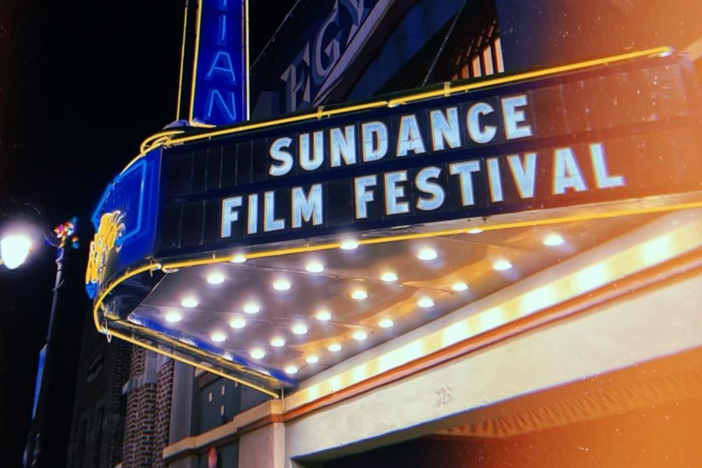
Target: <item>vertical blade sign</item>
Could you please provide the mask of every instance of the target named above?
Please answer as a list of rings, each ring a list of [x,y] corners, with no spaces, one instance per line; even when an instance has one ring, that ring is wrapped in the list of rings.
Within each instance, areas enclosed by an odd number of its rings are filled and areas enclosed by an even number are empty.
[[[190,116],[191,124],[225,125],[244,121],[248,119],[248,60],[247,27],[247,0],[199,0],[195,62],[193,74]]]

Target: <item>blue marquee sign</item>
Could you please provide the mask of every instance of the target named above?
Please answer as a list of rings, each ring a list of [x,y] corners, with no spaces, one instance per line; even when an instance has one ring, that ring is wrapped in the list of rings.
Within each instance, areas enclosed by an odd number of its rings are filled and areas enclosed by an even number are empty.
[[[196,51],[192,86],[190,122],[211,125],[225,125],[244,121],[248,119],[248,59],[247,36],[247,0],[200,0],[198,12]]]

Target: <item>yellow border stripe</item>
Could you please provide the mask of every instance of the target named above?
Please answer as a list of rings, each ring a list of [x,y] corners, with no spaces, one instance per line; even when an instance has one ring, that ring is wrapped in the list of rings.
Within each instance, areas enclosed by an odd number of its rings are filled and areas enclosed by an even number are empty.
[[[119,332],[113,331],[108,332],[113,336],[156,353],[166,356],[177,361],[200,369],[257,390],[262,392],[277,399],[280,398],[278,394],[261,387],[252,384],[248,382],[234,377],[225,373],[201,364],[197,362],[186,359],[168,351],[132,338]]]
[[[197,0],[198,4],[198,14],[196,26],[196,38],[194,59],[193,68],[193,73],[192,77],[190,102],[189,119],[188,119],[191,123],[193,120],[194,104],[197,73],[197,67],[199,55],[199,50],[201,31],[201,19],[203,7],[203,0]]]
[[[448,96],[453,93],[462,92],[523,80],[546,76],[552,74],[578,70],[595,66],[608,64],[613,62],[629,60],[637,58],[666,54],[672,52],[672,48],[660,47],[639,52],[635,52],[561,66],[504,77],[497,78],[477,83],[471,83],[454,87],[448,86],[439,90],[435,90],[386,101],[378,101],[327,111],[320,108],[315,112],[302,115],[224,129],[192,136],[172,139],[168,144],[173,145],[251,130],[270,127],[287,123],[316,119],[344,113],[381,107],[398,105],[439,96]]]
[[[185,56],[186,36],[187,32],[188,10],[189,2],[190,1],[186,0],[185,7],[184,17],[183,34],[182,46],[181,51],[181,62],[179,78],[179,84],[177,102],[176,116],[176,120],[180,120],[181,105],[182,99],[183,83],[185,60]]]
[[[196,135],[177,138],[170,137],[158,143],[164,146],[168,146],[251,130],[266,128],[279,125],[329,117],[335,115],[395,105],[438,96],[447,96],[457,92],[463,92],[495,85],[509,83],[520,80],[545,76],[556,73],[577,70],[589,67],[638,58],[672,53],[672,49],[668,47],[660,47],[639,52],[635,52],[546,69],[539,71],[525,73],[508,77],[502,77],[478,83],[472,83],[452,88],[448,82],[443,89],[399,98],[389,101],[377,101],[330,110],[324,110],[322,106],[315,112],[306,114],[229,128]],[[144,155],[140,153],[126,166],[125,170]],[[153,141],[153,137],[151,137],[144,141]],[[191,97],[191,113],[192,111],[192,95]],[[192,121],[192,114],[188,120]],[[150,149],[156,146],[152,145]]]

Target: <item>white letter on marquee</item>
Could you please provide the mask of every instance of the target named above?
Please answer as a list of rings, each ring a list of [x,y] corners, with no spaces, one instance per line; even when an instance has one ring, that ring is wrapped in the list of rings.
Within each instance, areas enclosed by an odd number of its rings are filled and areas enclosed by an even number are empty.
[[[460,175],[460,182],[462,198],[462,205],[465,206],[475,205],[472,179],[472,173],[480,171],[480,161],[468,161],[470,162],[450,164],[450,175]]]
[[[517,107],[522,107],[528,104],[526,94],[502,99],[503,118],[504,118],[506,136],[508,140],[532,136],[532,130],[530,125],[518,126],[518,124],[526,120],[523,110],[517,110]]]
[[[258,231],[258,194],[249,195],[248,206],[248,223],[247,230],[248,234],[256,234]]]
[[[223,199],[222,204],[221,238],[226,238],[231,236],[231,228],[233,223],[239,220],[239,215],[238,211],[232,208],[237,208],[242,206],[242,196],[237,196],[231,198]]]
[[[301,168],[308,171],[312,171],[318,169],[323,164],[324,158],[324,135],[323,131],[318,131],[313,133],[314,139],[314,146],[313,150],[310,149],[310,138],[309,134],[301,134],[299,137],[299,145],[300,149],[299,158]],[[312,152],[314,156],[309,155]]]
[[[288,152],[282,149],[287,149],[292,142],[292,138],[284,137],[276,140],[271,146],[270,151],[270,155],[273,159],[282,163],[277,166],[272,165],[269,169],[269,174],[273,176],[282,176],[290,172],[293,166],[293,156]]]
[[[554,165],[554,175],[553,194],[564,194],[568,188],[572,188],[578,192],[587,190],[587,187],[574,156],[572,148],[564,148],[556,149],[554,155],[555,160]]]
[[[398,137],[397,156],[399,157],[406,156],[410,150],[411,151],[418,155],[426,152],[417,120],[415,115],[401,116],[399,133]]]
[[[534,197],[536,172],[536,153],[531,152],[524,155],[525,162],[523,162],[519,155],[511,155],[507,157],[517,188],[522,199],[530,198]]]
[[[434,182],[430,182],[429,179],[437,179],[441,173],[441,169],[437,167],[428,167],[421,170],[417,175],[415,180],[417,189],[425,193],[432,195],[430,198],[419,197],[416,204],[417,208],[423,211],[430,211],[435,210],[441,207],[445,200],[445,191],[440,184]]]
[[[398,201],[398,198],[404,197],[405,193],[404,187],[398,186],[398,182],[403,182],[407,181],[407,171],[398,171],[396,172],[386,173],[384,177],[385,181],[386,203],[386,214],[391,215],[408,213],[410,211],[408,202],[404,201]]]
[[[504,201],[503,194],[501,179],[501,170],[500,172],[499,162],[497,158],[491,158],[487,160],[487,165],[489,184],[492,202],[500,202]]]
[[[439,110],[430,111],[430,116],[432,131],[432,139],[434,151],[445,150],[445,142],[452,149],[460,147],[461,143],[460,131],[458,119],[458,112],[456,107],[446,109],[446,114]]]
[[[494,139],[497,131],[495,126],[488,125],[481,129],[480,120],[480,116],[489,114],[494,112],[494,108],[490,105],[482,102],[478,102],[469,109],[467,116],[467,129],[472,140],[477,143],[484,144],[488,143]]]
[[[285,229],[285,219],[275,219],[275,191],[269,191],[264,193],[264,232],[268,232]]]
[[[380,122],[371,122],[362,124],[363,148],[363,162],[376,161],[384,158],[388,150],[388,130],[384,123]]]
[[[374,192],[365,190],[369,187],[375,186],[377,183],[377,176],[373,175],[355,178],[355,201],[356,219],[364,219],[368,217],[367,210],[367,203],[374,200]]]
[[[352,124],[344,128],[344,132],[343,134],[340,128],[334,128],[330,130],[331,167],[338,167],[342,165],[341,159],[343,158],[345,165],[349,165],[356,164],[356,151],[355,128]]]
[[[610,176],[607,166],[606,157],[602,143],[590,144],[590,151],[595,177],[596,184],[598,189],[612,188],[616,187],[625,186],[626,182],[624,176]]]
[[[323,213],[322,188],[322,184],[316,184],[311,187],[307,196],[305,195],[304,190],[300,187],[296,187],[292,189],[292,228],[298,228],[302,227],[303,220],[306,222],[311,222],[315,226],[323,224]]]

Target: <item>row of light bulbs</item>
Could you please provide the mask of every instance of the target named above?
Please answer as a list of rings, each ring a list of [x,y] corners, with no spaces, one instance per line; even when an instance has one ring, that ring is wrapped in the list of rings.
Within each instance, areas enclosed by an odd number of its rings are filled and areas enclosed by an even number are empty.
[[[417,258],[423,261],[431,261],[439,258],[436,250],[430,247],[423,247],[417,254]],[[544,246],[561,246],[566,241],[559,234],[551,233],[543,241]],[[220,272],[214,271],[207,276],[208,283],[215,285],[224,283],[227,278]],[[511,269],[513,265],[506,259],[499,259],[493,262],[493,270],[502,271]],[[261,311],[260,304],[253,302],[247,302],[242,308],[243,312],[250,315],[256,314]],[[287,279],[279,279],[272,284],[273,288],[278,291],[287,291],[293,287]],[[324,271],[324,265],[317,261],[310,261],[305,268],[307,272],[314,273],[320,273]],[[423,296],[417,300],[417,306],[423,308],[431,308],[436,304],[429,296]],[[353,250],[359,247],[358,241],[351,239],[341,241],[340,248],[344,250]],[[186,308],[194,308],[198,306],[198,302],[196,298],[190,296],[182,299],[181,305]],[[232,329],[243,329],[246,325],[246,319],[238,317],[229,321]],[[296,324],[291,327],[291,331],[297,335],[303,335],[308,333],[309,329],[305,324]],[[399,279],[396,273],[389,271],[382,273],[380,279],[385,282],[395,282]],[[169,311],[165,317],[168,322],[175,323],[182,320],[182,315],[176,311]],[[254,359],[263,359],[267,353],[261,348],[252,348],[248,354]],[[368,298],[367,292],[361,289],[355,289],[350,296],[356,300],[363,300]],[[318,320],[324,322],[332,319],[331,313],[326,310],[321,310],[314,316]],[[224,342],[227,338],[226,334],[220,331],[216,331],[210,336],[213,342]],[[281,337],[275,337],[270,340],[270,345],[277,348],[282,347],[286,344],[285,339]],[[463,282],[457,282],[452,285],[452,290],[459,292],[468,290],[469,286]],[[357,341],[363,341],[367,339],[368,335],[365,331],[354,331],[353,338]],[[388,318],[384,318],[377,324],[382,328],[390,328],[394,326],[394,322]],[[331,352],[339,352],[343,347],[338,343],[332,343],[326,348]],[[315,364],[320,360],[318,355],[309,355],[304,360],[309,364]],[[243,255],[236,255],[230,262],[242,264],[248,259]],[[292,364],[284,369],[287,374],[294,374],[298,372],[298,368]],[[477,234],[483,231],[479,229],[473,229],[468,233]]]

